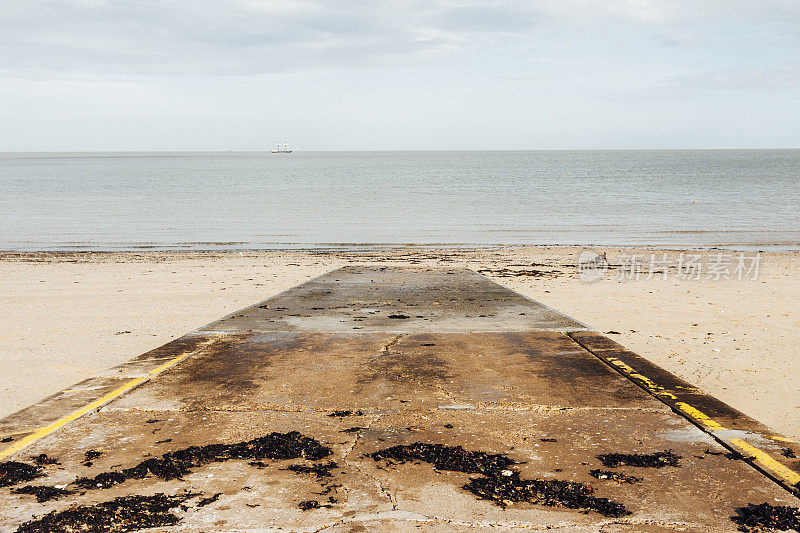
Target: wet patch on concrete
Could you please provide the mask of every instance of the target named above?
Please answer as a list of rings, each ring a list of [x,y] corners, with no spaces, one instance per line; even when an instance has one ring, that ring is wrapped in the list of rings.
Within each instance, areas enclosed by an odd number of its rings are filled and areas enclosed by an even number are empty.
[[[507,506],[522,502],[546,506],[593,511],[608,517],[618,517],[631,514],[623,505],[607,498],[600,498],[593,495],[593,488],[586,484],[559,480],[523,479],[516,469],[510,468],[517,462],[503,454],[494,454],[477,451],[468,451],[461,447],[417,442],[409,445],[398,445],[368,454],[376,461],[384,460],[394,464],[422,461],[432,464],[435,469],[460,472],[471,474],[479,473],[480,477],[470,479],[462,488],[481,499],[488,500],[505,509]]]

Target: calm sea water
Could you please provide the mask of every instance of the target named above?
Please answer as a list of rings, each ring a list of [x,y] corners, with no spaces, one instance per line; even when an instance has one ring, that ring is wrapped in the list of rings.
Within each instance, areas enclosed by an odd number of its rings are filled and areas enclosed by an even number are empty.
[[[730,245],[800,249],[800,150],[772,151],[645,151],[411,152],[179,153],[0,154],[0,250],[114,249],[230,249],[306,247],[335,243],[563,244]]]

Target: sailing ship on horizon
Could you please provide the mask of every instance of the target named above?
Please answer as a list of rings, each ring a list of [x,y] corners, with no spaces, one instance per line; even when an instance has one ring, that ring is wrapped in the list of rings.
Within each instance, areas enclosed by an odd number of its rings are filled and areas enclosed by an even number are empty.
[[[276,143],[276,147],[270,151],[272,152],[270,153],[292,153],[293,150],[289,148],[287,139],[285,140],[284,139],[282,147],[281,145],[281,141],[277,141]]]

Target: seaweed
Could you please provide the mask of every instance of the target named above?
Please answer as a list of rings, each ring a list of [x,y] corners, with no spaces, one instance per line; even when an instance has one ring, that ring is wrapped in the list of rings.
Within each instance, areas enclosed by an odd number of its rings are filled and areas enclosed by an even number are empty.
[[[316,461],[331,454],[331,450],[314,439],[303,435],[295,430],[287,433],[273,433],[247,441],[231,444],[212,444],[200,446],[193,446],[144,460],[136,466],[118,471],[112,471],[101,473],[92,478],[80,478],[74,482],[79,487],[86,489],[100,488],[105,489],[123,482],[128,479],[141,479],[151,474],[165,480],[181,478],[196,468],[211,462],[222,462],[231,459],[295,459],[301,457]]]
[[[166,496],[162,493],[151,496],[127,496],[93,505],[76,506],[60,512],[53,511],[40,518],[26,522],[19,526],[18,533],[51,531],[125,532],[146,528],[176,525],[181,519],[170,511],[189,499],[199,494],[188,492],[178,495]]]
[[[605,467],[613,468],[623,466],[628,466],[652,468],[661,468],[667,466],[679,467],[679,461],[682,457],[669,450],[666,451],[643,454],[637,453],[633,454],[617,453],[601,454],[597,456]]]
[[[640,481],[643,479],[638,477],[624,474],[624,473],[605,470],[595,469],[589,472],[590,475],[600,480],[611,480],[620,483],[632,484]]]
[[[30,481],[36,478],[44,475],[42,467],[37,465],[30,465],[25,463],[14,461],[9,461],[5,462],[0,462],[0,487],[4,487],[14,485],[18,483]]]
[[[283,469],[297,473],[314,474],[318,478],[332,477],[331,470],[338,468],[338,463],[330,461],[328,462],[309,465],[295,464]]]
[[[37,456],[32,456],[31,458],[36,464],[41,466],[45,465],[60,464],[57,459],[52,458],[47,456],[45,453],[42,453]]]
[[[800,532],[800,508],[785,506],[773,506],[767,503],[757,505],[750,504],[746,507],[741,507],[736,509],[737,515],[730,518],[736,523],[740,525],[739,530],[747,532],[758,532],[767,529],[786,531],[791,529]]]
[[[518,471],[508,468],[518,463],[505,455],[466,450],[460,446],[421,443],[417,442],[410,445],[398,445],[368,454],[376,461],[385,460],[399,464],[415,461],[429,462],[438,470],[454,471],[482,475],[471,479],[462,488],[480,498],[490,501],[504,509],[509,505],[520,502],[577,509],[591,510],[608,517],[618,517],[630,514],[622,504],[608,499],[595,497],[591,486],[581,483],[556,480],[522,479]]]
[[[203,507],[212,503],[218,500],[222,493],[217,493],[212,496],[205,498],[202,499],[198,502],[197,507]]]
[[[39,486],[27,485],[23,487],[12,489],[10,493],[32,495],[36,496],[37,502],[41,503],[60,498],[64,496],[70,495],[75,493],[75,491],[57,487],[40,485]]]

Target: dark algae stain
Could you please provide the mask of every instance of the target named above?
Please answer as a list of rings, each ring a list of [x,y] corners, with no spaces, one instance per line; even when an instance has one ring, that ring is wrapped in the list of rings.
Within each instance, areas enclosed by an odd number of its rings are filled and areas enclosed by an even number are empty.
[[[785,506],[773,506],[767,503],[763,503],[758,505],[751,504],[746,507],[736,508],[737,515],[730,518],[739,525],[739,530],[744,532],[753,533],[772,530],[785,531],[792,530],[800,532],[800,508]]]
[[[131,468],[101,473],[92,478],[81,478],[75,481],[76,486],[86,489],[107,488],[123,482],[128,479],[141,479],[151,474],[165,480],[180,478],[196,468],[212,462],[221,462],[233,459],[250,459],[254,460],[269,459],[289,459],[304,458],[312,460],[319,460],[331,454],[331,450],[314,439],[303,435],[296,431],[285,433],[273,433],[247,441],[231,444],[211,444],[200,446],[193,446],[148,459]]]
[[[53,511],[38,519],[31,520],[18,527],[18,533],[34,533],[63,531],[106,532],[125,532],[148,528],[176,525],[181,519],[170,511],[184,502],[199,494],[187,492],[179,495],[167,496],[160,494],[149,496],[134,496],[118,497],[113,500],[93,505],[76,506],[60,512]]]
[[[368,454],[376,461],[382,460],[395,464],[418,461],[430,463],[438,470],[453,471],[480,475],[469,480],[462,488],[480,498],[490,501],[504,509],[509,505],[522,502],[547,506],[589,510],[608,517],[618,517],[630,514],[622,504],[606,498],[600,498],[593,495],[593,488],[587,484],[557,480],[523,479],[517,470],[510,467],[518,463],[505,455],[466,450],[460,446],[422,443],[417,442],[409,445],[398,445]]]
[[[660,468],[668,466],[679,467],[679,461],[682,457],[669,450],[661,452],[656,452],[647,454],[637,453],[630,454],[626,453],[615,453],[601,454],[597,456],[605,467],[614,468],[622,466],[628,466],[654,468]]]
[[[42,467],[37,465],[30,465],[25,463],[14,461],[8,461],[6,462],[0,462],[0,487],[4,487],[14,485],[23,482],[27,482],[44,475]]]

